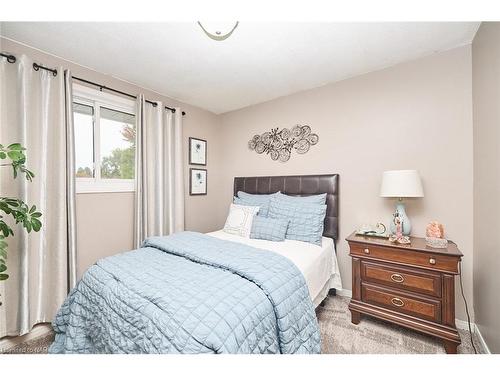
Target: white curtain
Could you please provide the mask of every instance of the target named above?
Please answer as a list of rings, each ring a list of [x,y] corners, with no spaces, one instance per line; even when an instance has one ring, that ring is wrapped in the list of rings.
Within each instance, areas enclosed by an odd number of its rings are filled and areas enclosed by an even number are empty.
[[[38,232],[26,233],[21,226],[9,221],[15,228],[13,237],[8,238],[8,267],[9,279],[0,283],[0,293],[3,304],[0,308],[0,337],[27,334],[35,324],[52,320],[70,288],[74,286],[76,274],[75,188],[74,157],[74,140],[71,105],[72,99],[70,72],[57,67],[57,77],[45,70],[34,71],[31,59],[22,55],[13,65],[4,59],[0,60],[0,141],[4,146],[13,143],[20,143],[27,148],[27,167],[36,175],[31,183],[21,175],[13,181],[11,168],[0,168],[0,195],[20,198],[42,212],[42,229]]]
[[[150,236],[162,236],[184,230],[184,186],[182,136],[182,119],[181,110],[177,108],[175,113],[165,109],[162,103],[158,102],[156,106],[146,102],[142,93],[137,100],[136,129],[136,182],[135,205],[135,246],[140,247],[144,239]]]

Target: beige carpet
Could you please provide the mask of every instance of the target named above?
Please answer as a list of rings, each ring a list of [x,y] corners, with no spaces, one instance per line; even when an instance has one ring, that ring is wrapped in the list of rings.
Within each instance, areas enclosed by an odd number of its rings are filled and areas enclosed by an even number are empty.
[[[350,313],[347,307],[349,298],[336,296],[328,297],[323,306],[316,309],[322,338],[322,353],[327,354],[419,354],[445,353],[440,340],[406,329],[374,319],[363,316],[360,325],[353,325],[350,321]],[[14,354],[19,353],[37,354],[46,353],[53,340],[53,333],[28,341],[13,348],[6,353]],[[458,347],[459,353],[473,353],[468,331],[459,330],[462,337],[462,344]],[[480,351],[478,339],[474,337],[476,348]]]
[[[322,353],[352,354],[424,354],[445,353],[444,348],[439,340],[399,326],[376,319],[362,316],[361,321],[357,326],[351,323],[351,316],[348,308],[349,298],[336,296],[327,298],[323,307],[318,307],[316,310],[322,338]],[[474,354],[470,341],[469,331],[459,330],[463,342],[458,348],[459,353]],[[474,343],[480,353],[479,341],[474,334]]]

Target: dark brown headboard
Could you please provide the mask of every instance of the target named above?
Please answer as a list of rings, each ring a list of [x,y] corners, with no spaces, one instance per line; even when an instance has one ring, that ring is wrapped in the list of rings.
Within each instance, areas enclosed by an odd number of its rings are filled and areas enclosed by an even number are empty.
[[[248,177],[234,177],[234,196],[239,191],[246,192],[252,194],[270,194],[280,191],[285,194],[300,196],[304,196],[327,193],[326,201],[327,209],[323,235],[326,237],[332,237],[335,241],[338,237],[338,208],[339,204],[338,191],[338,186],[339,174],[329,174],[327,175],[309,175],[287,176],[270,176]]]

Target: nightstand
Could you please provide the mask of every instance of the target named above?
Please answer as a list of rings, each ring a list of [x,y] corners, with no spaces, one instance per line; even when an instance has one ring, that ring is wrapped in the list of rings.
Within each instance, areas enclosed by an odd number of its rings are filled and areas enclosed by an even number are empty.
[[[459,272],[459,263],[463,255],[453,242],[449,242],[447,248],[439,249],[427,247],[424,238],[411,237],[411,245],[397,245],[385,239],[357,235],[353,233],[346,239],[349,244],[352,261],[352,298],[349,305],[352,323],[359,324],[362,315],[369,315],[442,339],[447,353],[456,353],[461,340],[455,325],[455,277]]]

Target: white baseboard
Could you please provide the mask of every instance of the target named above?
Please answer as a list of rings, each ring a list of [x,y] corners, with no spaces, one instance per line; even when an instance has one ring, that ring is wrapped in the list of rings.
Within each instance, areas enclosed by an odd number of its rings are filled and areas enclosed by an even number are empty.
[[[351,290],[343,289],[341,290],[336,290],[336,295],[344,297],[347,297],[352,298],[352,292]]]
[[[476,334],[476,336],[479,340],[479,343],[482,348],[481,352],[483,352],[487,354],[491,354],[491,352],[482,335],[477,325],[471,321],[471,328],[472,332]],[[456,327],[459,329],[468,330],[469,329],[467,321],[456,319]]]
[[[467,330],[469,329],[468,324],[468,322],[463,320],[457,319],[455,321],[456,326],[458,329]],[[474,322],[471,321],[471,328],[472,332],[475,332],[476,327],[474,323]]]
[[[50,324],[38,324],[27,334],[20,336],[5,337],[0,340],[0,353],[10,349],[26,341],[38,338],[50,332],[51,328]]]
[[[488,354],[492,354],[481,333],[478,326],[477,325],[473,325],[475,326],[475,331],[482,347],[485,353]]]
[[[491,353],[487,345],[478,328],[475,323],[471,321],[471,328],[472,332],[477,334],[477,338],[478,337],[480,342],[479,343],[482,347],[484,352],[488,353],[486,354],[491,354]],[[352,298],[352,291],[350,290],[344,289],[342,290],[337,290],[336,293],[337,296]],[[456,328],[464,330],[468,330],[468,322],[463,320],[457,319],[456,320]]]

